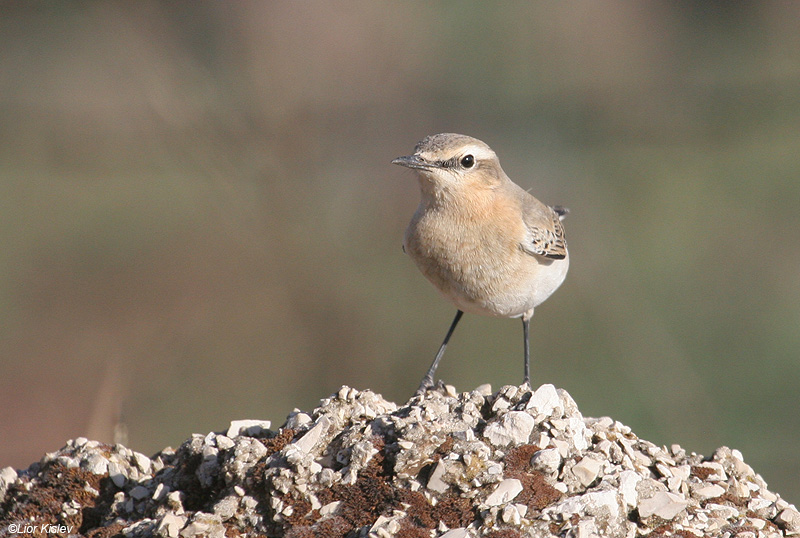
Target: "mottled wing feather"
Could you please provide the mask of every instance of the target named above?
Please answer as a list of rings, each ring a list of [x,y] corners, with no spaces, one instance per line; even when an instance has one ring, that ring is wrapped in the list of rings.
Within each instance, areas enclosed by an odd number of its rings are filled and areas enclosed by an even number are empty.
[[[559,206],[552,208],[541,203],[531,197],[524,200],[523,205],[523,217],[528,233],[526,240],[521,246],[524,251],[533,255],[538,255],[553,259],[562,259],[566,257],[567,249],[564,230],[561,220],[568,210]]]

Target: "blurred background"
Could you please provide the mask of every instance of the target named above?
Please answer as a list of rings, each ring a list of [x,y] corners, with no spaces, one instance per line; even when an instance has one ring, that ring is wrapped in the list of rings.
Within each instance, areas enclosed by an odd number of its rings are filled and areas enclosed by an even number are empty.
[[[344,383],[403,403],[416,388],[455,313],[401,252],[401,239],[420,197],[413,173],[389,164],[427,134],[458,131],[482,139],[496,150],[509,177],[547,203],[569,206],[570,273],[561,289],[538,309],[532,324],[533,384],[552,383],[569,391],[586,416],[613,416],[645,439],[705,454],[724,444],[736,448],[784,499],[800,503],[800,81],[800,3],[511,3],[255,2],[0,4],[0,466],[23,468],[78,435],[110,441],[115,423],[125,424],[130,448],[149,454],[198,433],[224,429],[231,419],[269,418],[277,428],[293,408],[309,410]],[[519,321],[465,315],[437,373],[460,391],[522,382],[522,333]]]

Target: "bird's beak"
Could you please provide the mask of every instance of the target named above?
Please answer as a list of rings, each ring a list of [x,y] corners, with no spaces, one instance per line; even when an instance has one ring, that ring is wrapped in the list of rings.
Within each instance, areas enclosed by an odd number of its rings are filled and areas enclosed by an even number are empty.
[[[408,168],[425,170],[428,169],[436,168],[436,165],[429,163],[421,158],[419,155],[410,155],[396,158],[391,163],[403,166]]]

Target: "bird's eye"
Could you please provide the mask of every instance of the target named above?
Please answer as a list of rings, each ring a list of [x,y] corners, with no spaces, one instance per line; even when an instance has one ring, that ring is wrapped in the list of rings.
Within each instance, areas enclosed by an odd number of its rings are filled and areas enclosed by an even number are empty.
[[[464,168],[472,168],[475,162],[473,155],[469,154],[461,158],[460,163]]]

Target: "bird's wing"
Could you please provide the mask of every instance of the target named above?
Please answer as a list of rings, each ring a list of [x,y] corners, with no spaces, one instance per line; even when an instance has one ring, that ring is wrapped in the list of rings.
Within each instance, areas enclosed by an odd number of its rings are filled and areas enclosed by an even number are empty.
[[[527,236],[521,245],[522,250],[529,254],[542,256],[553,259],[562,259],[566,257],[567,251],[564,229],[561,221],[568,210],[560,206],[550,207],[543,204],[525,192],[526,196],[522,200],[523,219],[527,232]]]

